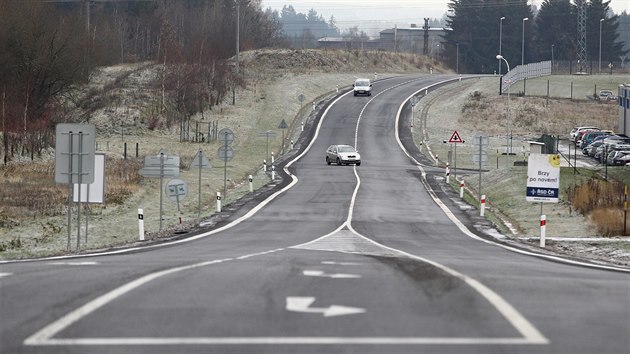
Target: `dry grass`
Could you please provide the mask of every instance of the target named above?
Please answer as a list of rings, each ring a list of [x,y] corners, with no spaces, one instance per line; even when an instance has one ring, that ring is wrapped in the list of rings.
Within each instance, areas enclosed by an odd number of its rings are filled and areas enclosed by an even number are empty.
[[[617,208],[610,207],[606,208],[594,209],[590,216],[592,220],[597,226],[600,233],[605,236],[613,236],[622,235],[624,230],[624,212],[622,208]],[[626,231],[630,225],[626,224]]]

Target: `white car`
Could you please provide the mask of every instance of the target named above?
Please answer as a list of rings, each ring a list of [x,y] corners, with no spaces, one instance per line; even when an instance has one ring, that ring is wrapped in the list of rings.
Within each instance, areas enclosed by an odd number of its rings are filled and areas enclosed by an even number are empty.
[[[358,78],[353,85],[354,96],[356,96],[360,94],[364,94],[368,96],[371,96],[371,91],[372,85],[369,79],[365,78]]]
[[[327,148],[326,154],[326,162],[329,166],[331,163],[335,163],[338,165],[344,165],[354,164],[357,166],[361,166],[361,159],[360,155],[353,146],[347,145],[332,145]]]

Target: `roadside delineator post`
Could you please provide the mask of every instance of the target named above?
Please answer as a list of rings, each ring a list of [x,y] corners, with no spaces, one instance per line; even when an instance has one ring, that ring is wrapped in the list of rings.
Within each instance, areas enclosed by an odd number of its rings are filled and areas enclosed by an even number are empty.
[[[480,215],[482,218],[485,214],[485,212],[486,196],[484,195],[481,196],[480,205]]]
[[[254,176],[250,175],[248,176],[249,188],[250,193],[253,193],[253,177]]]
[[[450,172],[449,165],[447,162],[445,170],[446,182],[448,185],[450,182]]]
[[[267,172],[267,162],[266,160],[267,159],[263,160],[263,172]]]
[[[545,248],[546,228],[546,215],[541,215],[540,218],[540,247]]]
[[[217,192],[216,199],[216,210],[219,214],[221,211],[221,193],[219,192]]]
[[[138,209],[138,214],[139,232],[139,239],[140,241],[144,241],[144,233],[145,235],[144,229],[143,210],[144,209]]]
[[[463,198],[464,194],[464,190],[465,184],[464,180],[462,179],[460,183],[460,193],[459,197],[462,198]]]

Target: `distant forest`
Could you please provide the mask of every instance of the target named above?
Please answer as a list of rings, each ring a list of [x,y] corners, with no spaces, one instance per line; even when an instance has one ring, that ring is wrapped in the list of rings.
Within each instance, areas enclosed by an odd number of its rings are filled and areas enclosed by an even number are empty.
[[[262,10],[261,0],[170,0],[140,1],[80,1],[0,0],[0,116],[2,136],[2,153],[5,164],[16,155],[39,155],[53,143],[55,125],[68,119],[63,113],[60,102],[72,102],[79,107],[90,100],[62,96],[71,87],[89,81],[95,67],[124,63],[148,61],[162,65],[159,89],[163,101],[170,104],[160,108],[159,114],[168,126],[187,119],[196,112],[209,108],[221,101],[233,87],[244,84],[238,72],[228,60],[236,55],[237,17],[238,12],[240,50],[268,47],[288,46],[281,25]]]

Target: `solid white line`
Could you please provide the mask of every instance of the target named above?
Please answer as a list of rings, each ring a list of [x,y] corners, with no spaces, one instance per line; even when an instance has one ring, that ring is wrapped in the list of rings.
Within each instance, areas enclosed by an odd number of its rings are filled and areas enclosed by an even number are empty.
[[[96,262],[51,262],[48,264],[53,265],[61,265],[78,266],[97,265],[100,263]]]
[[[162,337],[156,338],[146,337],[132,338],[92,338],[70,339],[51,339],[44,343],[37,343],[33,345],[66,346],[94,346],[149,345],[288,345],[411,345],[527,345],[544,343],[533,343],[523,338],[492,338],[448,337]]]
[[[13,274],[11,273],[0,273],[0,278],[3,277],[11,276]]]

